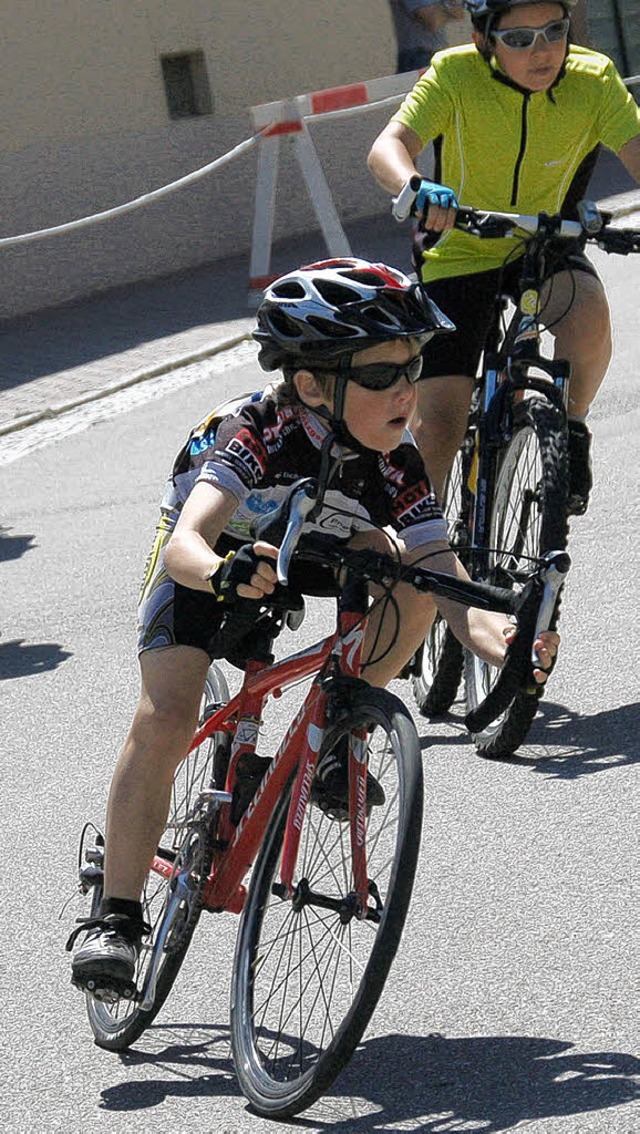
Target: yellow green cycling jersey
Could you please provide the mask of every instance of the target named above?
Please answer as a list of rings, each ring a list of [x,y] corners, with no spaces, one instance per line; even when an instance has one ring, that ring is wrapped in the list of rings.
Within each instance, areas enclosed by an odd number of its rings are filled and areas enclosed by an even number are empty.
[[[600,143],[616,153],[640,131],[640,111],[609,57],[591,50],[570,46],[562,76],[551,91],[528,92],[511,82],[492,61],[489,65],[472,44],[438,52],[392,119],[415,131],[423,145],[433,140],[436,154],[435,180],[453,189],[461,206],[533,214],[543,211],[575,217],[575,205],[584,194]],[[450,277],[497,268],[518,250],[518,238],[482,240],[454,228],[424,253],[424,280]]]

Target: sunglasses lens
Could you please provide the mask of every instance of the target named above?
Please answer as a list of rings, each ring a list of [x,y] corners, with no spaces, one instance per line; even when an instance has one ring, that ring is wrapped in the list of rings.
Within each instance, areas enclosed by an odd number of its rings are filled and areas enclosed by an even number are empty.
[[[407,368],[406,373],[408,380],[412,383],[416,382],[419,378],[422,372],[423,366],[423,360],[422,356],[413,359]]]
[[[406,364],[399,365],[391,364],[374,364],[350,371],[351,378],[363,387],[372,390],[385,390],[394,385],[402,376],[406,376],[409,382],[413,383],[419,378],[423,363],[422,356],[418,356]]]
[[[546,28],[546,38],[548,42],[556,42],[564,38],[568,30],[567,22],[563,20],[549,24]]]
[[[508,47],[515,49],[524,49],[528,48],[533,44],[536,34],[533,29],[516,29],[508,30],[500,34],[501,41]]]

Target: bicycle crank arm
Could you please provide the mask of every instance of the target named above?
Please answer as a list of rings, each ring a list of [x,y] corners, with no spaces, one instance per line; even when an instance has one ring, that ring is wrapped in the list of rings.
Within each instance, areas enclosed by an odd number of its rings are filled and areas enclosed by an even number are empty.
[[[538,638],[541,633],[549,628],[557,602],[559,592],[564,583],[571,564],[570,556],[565,552],[548,552],[545,556],[546,564],[541,573],[541,580],[543,584],[543,591],[536,622],[534,640]],[[531,659],[534,667],[540,667],[540,661],[537,651],[533,647]]]

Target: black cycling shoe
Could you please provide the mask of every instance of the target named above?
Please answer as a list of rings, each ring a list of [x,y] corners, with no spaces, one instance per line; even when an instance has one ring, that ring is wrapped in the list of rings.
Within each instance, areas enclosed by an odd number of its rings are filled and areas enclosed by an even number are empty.
[[[348,750],[348,739],[345,735],[338,743],[336,748],[321,758],[318,764],[311,791],[310,801],[317,806],[332,818],[345,822],[349,817]],[[367,791],[366,808],[368,816],[372,807],[384,805],[386,797],[383,788],[371,773],[367,771]]]
[[[590,431],[584,422],[576,421],[568,421],[569,490],[567,505],[567,515],[572,516],[582,515],[587,511],[590,492],[592,487],[591,442],[592,436]]]
[[[103,917],[83,919],[78,927],[71,935],[67,943],[67,950],[71,949],[78,935],[86,931],[85,941],[75,953],[72,962],[72,984],[84,991],[89,992],[97,1000],[112,1000],[117,997],[132,998],[136,995],[135,973],[143,935],[149,929],[142,922],[117,914],[107,914]]]

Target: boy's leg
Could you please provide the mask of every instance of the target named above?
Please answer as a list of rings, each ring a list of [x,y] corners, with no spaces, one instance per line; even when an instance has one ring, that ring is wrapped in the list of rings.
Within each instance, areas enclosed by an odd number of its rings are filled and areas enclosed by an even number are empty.
[[[552,277],[541,293],[541,305],[544,322],[549,325],[555,340],[555,357],[569,359],[571,366],[568,413],[570,418],[584,418],[597,394],[610,362],[612,350],[610,316],[608,303],[602,283],[597,277],[581,270],[560,272]]]
[[[176,647],[148,650],[141,655],[141,695],[132,725],[114,772],[108,804],[106,832],[104,892],[99,924],[88,930],[85,940],[74,954],[72,965],[73,981],[81,987],[122,990],[132,983],[143,927],[140,899],[141,891],[166,820],[175,769],[186,753],[195,729],[209,658],[202,650],[183,646]]]
[[[430,483],[438,500],[442,500],[445,481],[465,436],[474,379],[461,375],[449,375],[440,377],[431,377],[418,383],[418,421],[412,430],[425,465]]]
[[[164,827],[175,769],[186,753],[195,730],[209,659],[203,651],[186,645],[145,651],[140,657],[141,677],[141,693],[135,716],[113,776],[107,810],[104,896],[137,900]]]
[[[571,365],[568,408],[569,424],[569,464],[570,480],[568,514],[583,514],[586,510],[592,482],[590,450],[591,435],[585,420],[607,370],[611,357],[612,349],[609,307],[603,285],[597,277],[581,270],[559,272],[551,278],[541,295],[544,321],[551,326],[555,342],[554,357],[567,359]]]

